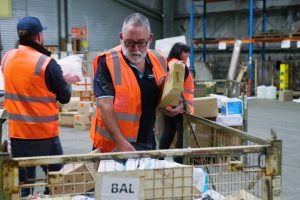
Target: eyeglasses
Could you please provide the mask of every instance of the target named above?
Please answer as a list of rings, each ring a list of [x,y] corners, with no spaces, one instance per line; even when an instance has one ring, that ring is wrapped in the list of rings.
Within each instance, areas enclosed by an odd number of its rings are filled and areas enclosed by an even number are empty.
[[[147,41],[138,41],[138,42],[131,40],[127,40],[125,41],[124,39],[124,43],[127,48],[134,48],[135,44],[136,45],[140,48],[142,48],[146,47],[150,39],[150,36]]]

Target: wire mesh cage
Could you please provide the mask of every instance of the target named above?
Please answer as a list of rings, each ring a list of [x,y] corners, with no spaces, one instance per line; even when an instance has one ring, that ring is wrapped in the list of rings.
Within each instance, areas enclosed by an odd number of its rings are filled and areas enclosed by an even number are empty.
[[[6,157],[2,159],[3,165],[2,180],[3,190],[0,194],[7,199],[53,199],[57,200],[96,199],[158,199],[167,200],[182,199],[186,200],[203,199],[210,197],[214,199],[232,199],[236,197],[241,197],[246,200],[263,199],[280,199],[281,183],[281,141],[275,140],[266,140],[252,136],[242,131],[226,127],[198,117],[185,114],[185,144],[186,148],[182,149],[130,152],[99,153],[25,158],[14,158]],[[211,129],[216,135],[207,137],[203,144],[192,146],[193,134],[199,135],[195,128],[199,124]],[[20,170],[26,167],[37,167],[37,176],[25,182],[19,182],[18,178]],[[49,171],[48,165],[61,164],[62,168],[58,171]],[[183,157],[183,163],[177,163],[173,161],[175,157]],[[29,189],[29,195],[22,196],[24,189]],[[40,166],[44,167],[45,174]]]

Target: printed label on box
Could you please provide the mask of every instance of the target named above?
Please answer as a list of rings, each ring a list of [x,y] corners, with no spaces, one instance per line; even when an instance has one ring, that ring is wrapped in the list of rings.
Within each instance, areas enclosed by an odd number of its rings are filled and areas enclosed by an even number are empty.
[[[102,180],[101,189],[101,199],[118,200],[138,200],[139,198],[140,182],[140,178],[138,177],[119,177],[103,176]]]

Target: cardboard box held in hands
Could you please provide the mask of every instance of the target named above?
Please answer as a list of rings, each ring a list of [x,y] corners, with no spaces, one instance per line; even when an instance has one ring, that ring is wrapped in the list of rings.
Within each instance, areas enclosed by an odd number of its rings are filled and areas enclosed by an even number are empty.
[[[169,66],[169,71],[166,77],[165,82],[163,88],[162,95],[158,108],[164,108],[168,106],[178,106],[180,97],[183,90],[184,79],[185,67],[183,63],[177,62]]]

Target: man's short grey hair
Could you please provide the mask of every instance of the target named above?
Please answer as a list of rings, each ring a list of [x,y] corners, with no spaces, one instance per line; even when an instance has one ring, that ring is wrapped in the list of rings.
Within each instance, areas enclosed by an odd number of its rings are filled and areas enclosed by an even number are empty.
[[[148,30],[148,34],[150,34],[151,30],[150,28],[150,24],[148,18],[145,16],[139,13],[134,13],[126,17],[123,23],[122,31],[124,34],[125,27],[130,24],[131,25],[135,26],[133,27],[146,26]]]

